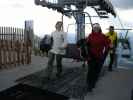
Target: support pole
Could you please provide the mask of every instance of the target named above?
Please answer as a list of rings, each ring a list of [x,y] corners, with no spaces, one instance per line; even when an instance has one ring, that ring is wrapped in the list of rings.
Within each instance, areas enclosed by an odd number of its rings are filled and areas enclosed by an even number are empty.
[[[77,29],[77,41],[81,39],[85,38],[85,14],[82,13],[82,10],[81,12],[77,12],[76,15],[75,19],[76,17]]]
[[[63,32],[64,30],[64,15],[62,13],[62,18],[61,19],[63,24],[62,27]]]

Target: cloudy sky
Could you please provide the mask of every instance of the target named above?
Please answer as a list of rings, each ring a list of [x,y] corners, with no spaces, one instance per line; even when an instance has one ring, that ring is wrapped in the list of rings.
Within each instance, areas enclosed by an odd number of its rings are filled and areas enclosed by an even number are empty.
[[[0,13],[1,11],[0,18],[0,26],[7,26],[18,27],[23,28],[24,26],[24,21],[27,20],[34,20],[34,31],[36,35],[42,36],[47,33],[49,34],[50,33],[54,30],[54,23],[55,25],[56,21],[61,20],[61,14],[60,14],[56,12],[40,6],[36,6],[34,3],[34,0],[0,0]],[[124,25],[125,28],[130,27],[128,28],[132,28],[133,26],[133,0],[111,0],[114,6],[116,11]],[[104,28],[104,29],[110,25],[111,24],[115,25],[117,27],[121,27],[119,22],[118,19],[119,18],[115,18],[112,16],[109,17],[111,18],[104,20],[94,19],[94,18],[92,19],[94,23],[96,21],[101,23],[102,28]],[[74,19],[65,18],[65,32],[67,29],[68,25],[68,24],[75,23]],[[75,25],[69,27],[71,28],[68,29],[70,32],[74,32],[76,30],[73,28],[74,26]],[[92,15],[95,15],[95,12],[91,9],[86,9],[86,11],[91,12]],[[87,22],[89,22],[88,20]],[[89,31],[88,29],[87,31]],[[89,11],[90,10],[92,11]]]
[[[133,15],[133,0],[111,0],[115,8],[117,13],[123,22],[123,23],[129,25],[127,24],[131,24],[132,27],[133,25],[133,19],[132,21]]]

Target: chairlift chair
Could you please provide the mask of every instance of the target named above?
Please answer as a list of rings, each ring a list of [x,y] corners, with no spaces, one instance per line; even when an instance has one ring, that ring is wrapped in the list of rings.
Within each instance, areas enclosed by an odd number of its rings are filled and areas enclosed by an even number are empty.
[[[131,45],[129,39],[127,38],[129,31],[130,30],[132,29],[120,29],[123,30],[127,30],[125,37],[121,37],[120,40],[120,41],[122,45],[122,57],[125,58],[130,58],[131,56]]]

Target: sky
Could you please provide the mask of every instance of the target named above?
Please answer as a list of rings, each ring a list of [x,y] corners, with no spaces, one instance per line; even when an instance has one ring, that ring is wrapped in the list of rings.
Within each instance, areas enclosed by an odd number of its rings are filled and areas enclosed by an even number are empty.
[[[59,20],[61,20],[61,14],[54,11],[50,9],[44,8],[46,7],[37,6],[34,4],[34,0],[0,0],[0,13],[1,11],[0,20],[0,26],[9,26],[13,27],[24,28],[24,21],[27,20],[33,20],[34,22],[34,33],[39,36],[44,36],[44,34],[50,34],[55,28],[54,29],[55,23]],[[111,0],[112,3],[115,8],[115,9],[121,20],[124,25],[125,28],[133,28],[133,0]],[[114,25],[119,28],[121,28],[118,18],[115,18],[112,16],[111,15],[109,19],[106,19],[92,18],[93,23],[94,22],[99,22],[101,25],[103,29],[103,31],[106,31],[106,28],[110,25]],[[74,23],[75,23],[75,21],[72,17],[71,19],[66,17],[64,19],[64,29],[70,33],[74,33],[75,31],[74,25],[68,25]],[[89,12],[92,15],[96,15],[95,11],[92,10],[94,9],[88,8],[85,11]],[[90,32],[89,25],[88,26],[86,29],[87,32]],[[90,21],[86,20],[87,23],[90,23],[88,22]]]

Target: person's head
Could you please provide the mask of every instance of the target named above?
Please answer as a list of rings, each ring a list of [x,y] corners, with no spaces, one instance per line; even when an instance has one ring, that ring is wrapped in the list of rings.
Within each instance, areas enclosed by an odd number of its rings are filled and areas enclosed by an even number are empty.
[[[102,32],[101,27],[99,23],[94,23],[92,26],[92,32],[101,33]]]
[[[114,26],[110,26],[109,29],[110,32],[114,32]]]
[[[48,37],[47,33],[44,37],[45,38],[47,38]]]
[[[61,31],[62,30],[63,22],[62,21],[58,21],[55,26],[56,30]]]

